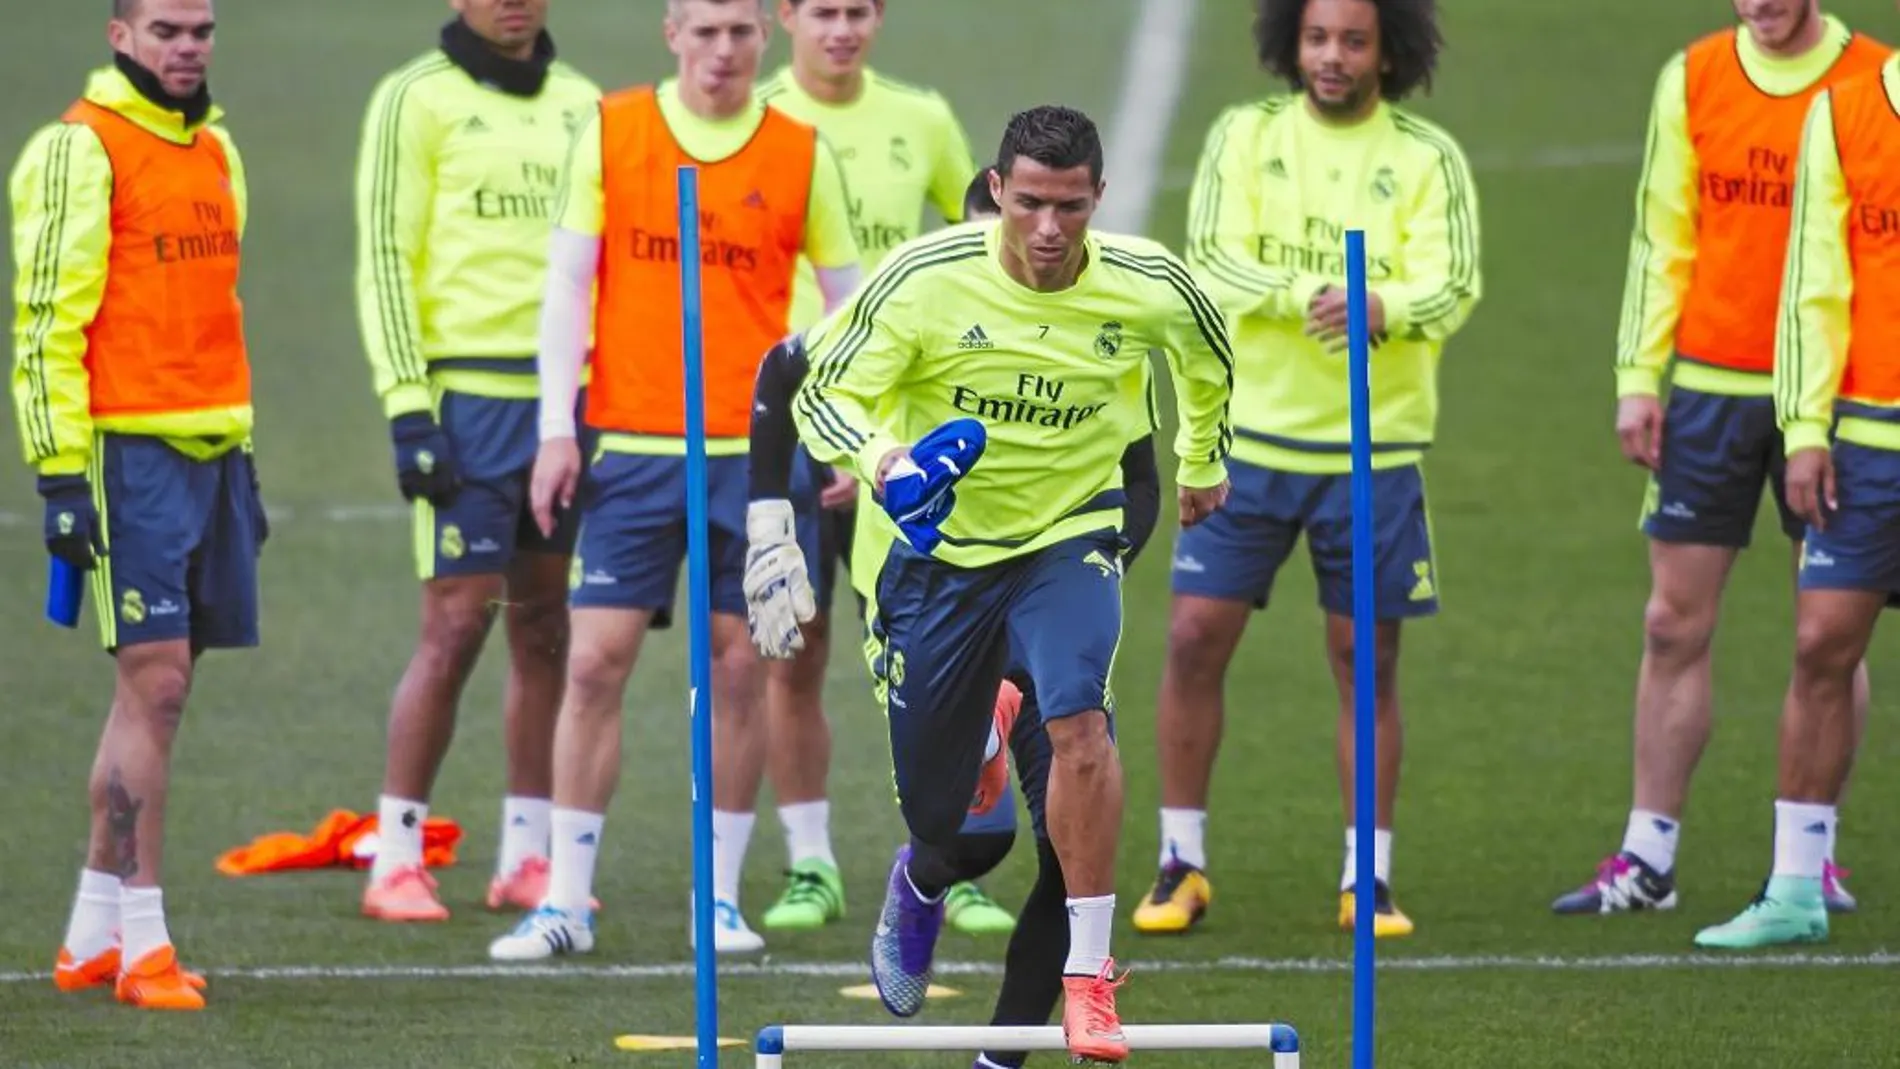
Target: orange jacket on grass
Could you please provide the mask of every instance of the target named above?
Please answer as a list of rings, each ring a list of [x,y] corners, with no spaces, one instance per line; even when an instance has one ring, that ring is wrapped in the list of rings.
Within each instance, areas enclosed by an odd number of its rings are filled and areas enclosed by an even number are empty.
[[[221,855],[215,864],[219,872],[234,877],[276,872],[341,867],[363,870],[373,863],[378,830],[378,817],[374,814],[362,815],[346,810],[334,810],[307,835],[290,832],[271,832]],[[423,860],[426,867],[439,868],[454,865],[462,830],[452,819],[431,816],[425,820],[423,830]]]

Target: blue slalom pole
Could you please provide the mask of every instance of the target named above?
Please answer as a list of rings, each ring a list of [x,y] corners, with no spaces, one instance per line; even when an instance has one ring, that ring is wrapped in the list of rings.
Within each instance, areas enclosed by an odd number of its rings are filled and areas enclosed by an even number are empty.
[[[689,165],[678,167],[678,186],[685,408],[691,745],[693,821],[692,846],[694,905],[697,1066],[701,1069],[718,1068],[718,1015],[714,921],[712,795],[710,564],[703,355],[703,322],[697,168]]]
[[[1369,352],[1364,231],[1351,229],[1345,234],[1346,250],[1351,427],[1352,585],[1353,590],[1355,827],[1356,840],[1353,1037],[1353,1069],[1373,1069],[1376,947],[1374,938],[1376,766],[1375,754],[1376,610],[1374,579],[1374,502],[1371,449]]]

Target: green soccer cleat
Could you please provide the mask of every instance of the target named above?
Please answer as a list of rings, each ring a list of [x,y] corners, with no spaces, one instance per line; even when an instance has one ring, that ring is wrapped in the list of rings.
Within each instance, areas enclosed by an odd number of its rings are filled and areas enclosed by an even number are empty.
[[[763,914],[762,923],[767,930],[813,930],[844,917],[844,894],[841,876],[835,865],[821,860],[808,860],[795,865],[787,872],[788,880],[787,887],[775,904]]]
[[[1694,939],[1696,947],[1712,949],[1752,949],[1788,944],[1826,942],[1830,924],[1819,878],[1772,877],[1742,913],[1727,923],[1704,929]]]
[[[953,928],[967,934],[980,935],[1009,933],[1015,929],[1016,918],[991,898],[973,881],[952,885],[945,897],[946,920]]]

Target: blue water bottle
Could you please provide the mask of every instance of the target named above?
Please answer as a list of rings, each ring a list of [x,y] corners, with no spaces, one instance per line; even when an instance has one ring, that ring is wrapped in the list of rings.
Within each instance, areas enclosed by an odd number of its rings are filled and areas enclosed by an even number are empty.
[[[45,610],[47,619],[57,625],[68,628],[76,628],[79,621],[84,588],[84,574],[61,558],[51,557],[49,563],[47,601]]]

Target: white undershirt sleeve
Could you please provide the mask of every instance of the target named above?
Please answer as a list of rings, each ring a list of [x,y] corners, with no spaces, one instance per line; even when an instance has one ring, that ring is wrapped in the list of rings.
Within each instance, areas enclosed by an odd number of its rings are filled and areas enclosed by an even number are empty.
[[[577,437],[575,408],[586,351],[600,251],[600,238],[557,227],[553,231],[539,327],[539,351],[537,361],[540,395],[540,440]]]

